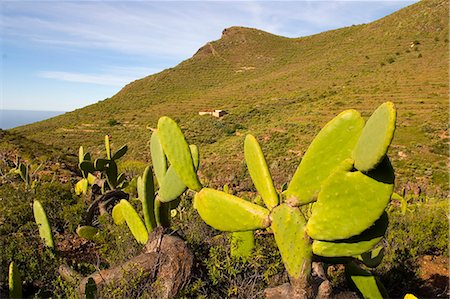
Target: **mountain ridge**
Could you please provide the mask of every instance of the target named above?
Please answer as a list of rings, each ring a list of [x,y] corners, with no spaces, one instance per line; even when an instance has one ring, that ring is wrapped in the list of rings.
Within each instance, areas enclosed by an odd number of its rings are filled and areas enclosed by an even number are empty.
[[[332,30],[306,37],[290,38],[279,36],[256,29],[236,26],[225,29],[220,39],[206,43],[193,56],[174,67],[130,83],[111,98],[50,120],[18,128],[13,131],[47,144],[74,150],[81,144],[99,152],[103,134],[112,134],[117,145],[128,143],[130,147],[130,159],[149,161],[147,142],[149,135],[148,126],[153,127],[160,116],[167,115],[180,121],[190,142],[198,142],[205,155],[202,166],[204,178],[215,168],[241,174],[242,134],[251,133],[257,136],[268,156],[273,162],[271,169],[278,183],[288,180],[307,146],[320,127],[343,109],[354,108],[366,116],[383,101],[393,101],[398,108],[399,123],[392,150],[394,164],[399,170],[401,184],[411,181],[415,184],[446,186],[446,165],[442,163],[447,142],[448,58],[448,1],[436,0],[424,0],[374,22]],[[203,118],[197,115],[202,109],[226,109],[230,114],[222,119]],[[223,179],[236,180],[240,175],[231,174]],[[108,126],[109,119],[117,120],[120,125]],[[226,155],[219,160],[219,154]]]

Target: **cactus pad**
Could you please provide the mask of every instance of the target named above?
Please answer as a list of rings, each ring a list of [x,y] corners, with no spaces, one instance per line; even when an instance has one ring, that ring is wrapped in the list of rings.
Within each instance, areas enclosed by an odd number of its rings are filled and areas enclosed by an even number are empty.
[[[385,163],[381,163],[376,169],[366,175],[358,171],[352,172],[344,170],[348,165],[342,168],[341,166],[325,181],[319,194],[317,202],[313,205],[312,215],[307,224],[307,232],[312,239],[329,241],[346,239],[360,234],[374,223],[381,216],[389,201],[393,190],[393,170],[387,157]],[[343,164],[349,163],[344,160]]]
[[[230,248],[232,256],[241,258],[245,260],[250,256],[255,246],[254,231],[244,231],[242,232],[235,232],[231,233],[231,241]]]
[[[362,269],[358,267],[355,263],[352,262],[345,265],[345,272],[347,277],[349,281],[351,281],[364,298],[373,299],[384,298],[388,298],[387,292],[379,281],[373,276],[371,272]]]
[[[112,157],[111,159],[114,160],[116,160],[120,158],[125,155],[128,150],[128,146],[126,145],[123,146],[118,150],[117,151]]]
[[[105,148],[108,161],[109,160],[111,160],[111,155],[110,140],[108,135],[105,135]]]
[[[14,262],[11,262],[9,266],[9,274],[8,278],[9,290],[9,297],[13,299],[18,298],[23,298],[22,291],[22,283],[21,279],[20,274],[17,267]]]
[[[95,235],[98,233],[98,229],[94,227],[90,226],[79,226],[76,230],[77,235],[88,240],[93,240]]]
[[[383,237],[388,225],[388,217],[386,211],[372,226],[361,234],[348,239],[334,242],[320,241],[315,240],[312,245],[312,249],[314,254],[326,257],[347,257],[361,254],[373,248]]]
[[[103,171],[105,170],[107,165],[109,162],[109,160],[105,159],[103,159],[99,158],[94,161],[94,166],[95,170],[99,171]]]
[[[118,168],[116,162],[112,160],[111,160],[108,165],[108,166],[105,171],[106,171],[106,178],[109,185],[112,189],[115,189],[117,185]]]
[[[167,171],[160,185],[160,189],[159,189],[158,193],[162,202],[168,202],[173,200],[182,195],[187,188],[183,181],[179,178],[172,165],[171,165]],[[188,147],[190,148],[195,170],[197,170],[199,165],[199,152],[197,146],[191,145]]]
[[[145,169],[142,177],[138,177],[137,184],[138,195],[139,199],[142,203],[144,218],[144,220],[146,227],[149,232],[153,230],[157,226],[156,221],[154,213],[154,189],[153,174],[149,165]]]
[[[364,172],[368,171],[376,167],[386,154],[393,137],[395,129],[396,115],[396,111],[393,103],[387,102],[379,106],[374,112],[368,120],[364,128],[353,152],[353,158],[355,162],[355,168]]]
[[[209,225],[216,229],[223,231],[245,231],[266,228],[270,225],[269,214],[269,210],[240,198],[234,196],[221,191],[217,191],[209,188],[203,188],[200,192],[195,195],[194,202],[194,208],[196,208],[203,220]]]
[[[286,204],[282,204],[273,209],[271,216],[272,220],[272,225],[271,225],[277,245],[280,251],[283,262],[290,276],[294,278],[298,278],[301,276],[308,276],[310,272],[312,254],[311,249],[310,240],[305,231],[305,227],[306,221],[299,209],[295,207],[291,207]]]
[[[54,248],[54,244],[53,237],[50,225],[47,216],[43,207],[39,201],[35,200],[33,204],[33,211],[35,220],[37,225],[38,225],[40,237],[44,240],[45,245],[50,248]]]
[[[249,173],[256,188],[259,193],[263,199],[265,204],[268,208],[270,210],[279,204],[278,194],[275,189],[272,178],[268,169],[267,164],[260,146],[258,142],[255,137],[251,135],[247,135],[245,139],[244,148],[245,161],[246,161]]]
[[[167,170],[167,161],[156,130],[151,134],[150,146],[152,163],[154,172],[157,179],[159,186],[162,182]]]
[[[370,251],[364,253],[357,257],[357,259],[363,262],[367,267],[374,268],[378,266],[381,263],[384,256],[384,247],[380,246]]]
[[[161,117],[158,122],[158,136],[167,158],[175,170],[178,176],[185,184],[189,188],[199,192],[202,187],[195,170],[194,165],[189,147],[181,130],[175,121],[167,117]]]
[[[125,220],[131,232],[137,241],[142,244],[146,243],[148,239],[148,232],[146,228],[144,223],[132,205],[126,200],[122,199],[120,202],[120,209]]]
[[[356,144],[364,126],[364,120],[356,110],[346,110],[326,124],[315,138],[307,150],[286,191],[286,197],[290,203],[296,205],[309,203],[314,200],[321,188],[323,182],[343,160],[351,157],[352,151]]]
[[[114,206],[114,207],[112,211],[112,216],[113,220],[116,225],[121,225],[125,223],[125,219],[123,215],[120,202]]]

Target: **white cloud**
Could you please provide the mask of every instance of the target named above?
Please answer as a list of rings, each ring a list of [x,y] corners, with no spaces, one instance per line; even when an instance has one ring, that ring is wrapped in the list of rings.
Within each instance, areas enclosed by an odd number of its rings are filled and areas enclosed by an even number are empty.
[[[151,69],[135,67],[131,68],[121,67],[111,67],[109,72],[99,73],[84,73],[60,71],[41,71],[36,74],[42,78],[53,79],[61,81],[92,84],[114,86],[121,87],[135,80],[154,73],[161,71],[157,69]]]
[[[155,56],[162,57],[173,57],[184,59],[190,56],[201,46],[208,41],[219,38],[222,29],[235,25],[254,27],[278,34],[288,34],[292,37],[307,34],[317,33],[320,28],[328,29],[365,21],[372,18],[373,10],[365,9],[361,2],[323,1],[241,1],[221,2],[217,1],[187,2],[177,1],[107,2],[86,1],[82,2],[5,2],[3,18],[5,38],[20,39],[39,44],[55,46],[106,50],[147,57]],[[382,7],[392,5],[387,2]]]

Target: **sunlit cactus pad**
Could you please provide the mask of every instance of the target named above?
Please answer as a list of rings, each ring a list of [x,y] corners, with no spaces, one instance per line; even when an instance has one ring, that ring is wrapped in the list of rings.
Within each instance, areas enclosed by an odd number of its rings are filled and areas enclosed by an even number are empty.
[[[174,168],[178,176],[184,183],[187,187],[198,192],[202,187],[195,170],[194,164],[189,147],[181,130],[175,121],[167,117],[161,117],[158,122],[158,136],[165,154],[170,163]]]
[[[216,229],[223,231],[245,231],[266,228],[270,225],[269,216],[269,210],[245,200],[223,192],[208,188],[203,188],[200,192],[195,195],[194,202],[194,206],[204,221],[209,225]]]
[[[393,103],[387,102],[379,106],[374,112],[368,120],[363,130],[353,153],[353,158],[355,162],[355,168],[363,172],[368,171],[376,167],[386,154],[393,137],[395,129],[396,117],[396,111]]]
[[[289,274],[293,277],[298,278],[301,274],[305,275],[309,275],[309,273],[302,273],[302,271],[308,271],[309,266],[305,266],[311,263],[311,248],[309,245],[309,239],[305,231],[306,220],[298,208],[289,206],[286,204],[282,204],[273,209],[271,214],[272,222],[271,227],[274,233],[275,240],[280,251],[283,262]]]
[[[358,235],[368,228],[381,216],[389,201],[393,190],[393,174],[382,178],[391,178],[391,181],[378,181],[378,174],[385,172],[382,170],[378,170],[373,178],[358,171],[346,171],[342,169],[338,169],[326,180],[319,194],[318,199],[313,208],[312,215],[307,224],[307,232],[312,239],[329,241],[346,239]],[[378,168],[386,168],[386,172],[393,172],[387,163],[381,163]]]
[[[255,137],[251,135],[247,135],[245,139],[244,146],[244,154],[248,169],[253,182],[256,188],[264,201],[265,204],[270,210],[274,207],[278,205],[278,194],[275,189],[272,178],[268,169],[266,161],[259,144]]]
[[[345,240],[340,240],[335,242],[315,240],[312,245],[312,249],[314,254],[326,257],[345,257],[358,255],[368,251],[374,247],[383,237],[386,231],[388,224],[388,217],[386,211],[371,227],[359,235]]]
[[[162,202],[168,202],[173,200],[180,196],[187,188],[187,187],[177,174],[172,164],[171,165],[160,182],[160,188],[158,193]],[[199,152],[197,146],[193,145],[189,146],[191,152],[192,158],[194,165],[194,169],[197,170],[199,165]]]
[[[286,192],[286,196],[289,201],[294,204],[304,204],[314,200],[321,188],[323,182],[343,160],[350,158],[353,150],[364,126],[364,120],[356,110],[346,110],[327,123],[312,142],[304,156]]]

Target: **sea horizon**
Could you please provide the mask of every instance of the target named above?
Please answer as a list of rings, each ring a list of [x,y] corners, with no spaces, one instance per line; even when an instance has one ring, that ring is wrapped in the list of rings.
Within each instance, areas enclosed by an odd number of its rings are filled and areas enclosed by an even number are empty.
[[[62,114],[67,111],[58,111],[36,110],[26,110],[4,109],[0,109],[0,129],[6,130],[25,125],[48,119]]]

